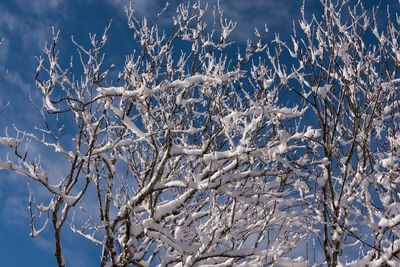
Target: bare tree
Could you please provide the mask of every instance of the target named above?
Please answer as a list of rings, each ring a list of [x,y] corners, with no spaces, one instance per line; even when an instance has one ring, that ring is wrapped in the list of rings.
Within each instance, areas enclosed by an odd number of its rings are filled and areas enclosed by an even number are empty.
[[[303,5],[300,33],[292,35],[293,46],[289,46],[277,39],[277,51],[282,48],[296,60],[291,72],[285,79],[289,80],[287,88],[299,95],[302,101],[312,114],[310,116],[315,122],[312,126],[322,132],[320,137],[311,139],[304,153],[310,159],[310,163],[302,168],[308,173],[307,211],[314,224],[314,235],[323,250],[326,266],[398,266],[400,259],[400,224],[399,149],[399,74],[400,52],[398,44],[399,32],[399,19],[394,23],[388,9],[388,24],[385,30],[376,21],[377,9],[373,9],[370,16],[363,6],[362,1],[339,1],[323,0],[321,18],[306,19]],[[271,60],[273,66],[284,69],[284,65],[277,62],[278,55]]]
[[[108,77],[109,69],[104,64],[103,47],[106,43],[108,27],[99,39],[91,35],[91,47],[87,49],[77,43],[83,76],[76,78],[74,62],[66,69],[59,64],[57,46],[58,34],[54,32],[52,43],[45,49],[46,59],[39,59],[37,86],[43,97],[42,114],[44,125],[36,134],[17,129],[17,138],[3,137],[0,142],[14,151],[14,158],[0,162],[0,167],[14,171],[41,183],[52,195],[49,204],[37,203],[31,195],[32,236],[38,236],[50,220],[55,236],[55,253],[59,266],[66,266],[62,254],[62,228],[66,226],[94,243],[102,246],[101,266],[148,266],[157,262],[162,266],[225,265],[265,265],[289,260],[284,257],[307,233],[302,223],[302,213],[290,209],[296,202],[295,194],[297,162],[288,160],[284,153],[296,149],[296,142],[288,140],[291,134],[303,135],[301,132],[289,132],[283,129],[283,122],[302,115],[304,110],[279,106],[277,100],[280,83],[275,82],[276,72],[261,62],[252,62],[254,55],[262,53],[266,47],[259,32],[255,43],[249,42],[244,51],[235,52],[235,58],[228,56],[237,49],[228,39],[236,24],[224,18],[218,6],[214,8],[214,28],[208,28],[205,17],[211,14],[198,1],[193,5],[180,5],[173,20],[173,31],[166,34],[145,20],[139,21],[134,17],[131,9],[127,9],[129,26],[140,47],[136,53],[127,56],[124,68],[112,86]],[[61,177],[53,177],[37,159],[30,156],[30,142],[37,142],[65,156],[68,167]],[[43,218],[43,213],[49,216],[37,230],[37,218]],[[73,132],[73,140],[66,138],[65,128]]]
[[[2,137],[0,143],[12,149],[6,160],[0,161],[0,168],[16,172],[40,183],[51,195],[47,205],[35,200],[35,195],[31,192],[30,203],[32,237],[36,237],[51,223],[55,237],[55,254],[59,266],[65,266],[62,245],[64,227],[102,247],[100,266],[212,266],[265,266],[269,265],[296,266],[322,265],[333,266],[397,266],[400,255],[399,227],[400,223],[399,174],[399,73],[398,20],[393,22],[389,13],[387,29],[380,29],[376,19],[376,8],[370,16],[361,2],[321,0],[322,15],[306,19],[304,4],[298,29],[293,32],[291,46],[277,37],[268,46],[263,39],[267,31],[256,31],[256,40],[243,48],[229,40],[236,23],[224,18],[218,4],[211,13],[199,1],[192,5],[179,5],[170,31],[166,33],[144,19],[139,22],[130,8],[126,9],[128,23],[139,49],[127,57],[122,71],[115,77],[110,77],[112,67],[105,66],[103,51],[109,26],[99,40],[94,34],[90,37],[91,48],[86,48],[73,40],[79,51],[79,67],[72,61],[66,69],[59,63],[57,50],[58,34],[54,32],[51,44],[45,48],[46,59],[40,57],[36,82],[43,100],[40,110],[44,125],[34,133],[16,129],[16,137]],[[44,164],[29,152],[33,144],[39,144],[64,157],[67,166],[60,177],[48,172]],[[325,255],[321,261],[308,251],[314,239],[315,249]],[[295,94],[298,98],[282,106],[280,97]],[[212,12],[214,23],[205,24]]]

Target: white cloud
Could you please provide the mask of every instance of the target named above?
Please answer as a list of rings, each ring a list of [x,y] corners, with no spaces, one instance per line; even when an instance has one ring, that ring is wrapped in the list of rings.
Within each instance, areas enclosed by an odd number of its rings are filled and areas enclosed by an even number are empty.
[[[136,13],[141,16],[148,16],[152,17],[157,15],[157,13],[161,11],[168,1],[163,0],[159,1],[155,0],[106,0],[110,5],[114,7],[118,10],[125,16],[124,10],[127,5],[128,7],[131,3],[131,5]]]
[[[250,1],[236,0],[223,0],[219,2],[224,12],[224,16],[237,22],[237,26],[234,33],[234,37],[241,39],[247,39],[254,36],[254,28],[257,27],[261,29],[266,23],[270,28],[275,28],[279,27],[279,32],[290,32],[293,18],[294,20],[299,14],[297,6],[301,5],[300,1],[287,0],[283,1],[263,0],[254,0]]]
[[[25,223],[29,221],[29,213],[27,207],[26,200],[24,197],[18,196],[12,196],[6,199],[4,208],[2,211],[2,216],[7,224],[14,226],[22,227],[26,227],[26,229],[28,228],[27,224]]]
[[[135,9],[137,10],[141,10],[146,11],[149,4],[148,3],[148,2],[152,2],[152,0],[148,1],[137,1],[119,0],[106,0],[108,4],[114,7],[119,10],[119,11],[124,12],[125,5],[126,6],[128,6],[130,2],[134,3]]]
[[[53,11],[57,11],[58,14],[62,14],[61,9],[63,2],[62,0],[14,0],[21,10],[31,12],[38,15],[42,15],[49,12]]]
[[[10,45],[8,40],[3,39],[2,43],[0,44],[0,75],[4,74],[1,71],[3,71],[3,66],[2,66],[7,59],[8,59],[9,49]],[[1,75],[0,78],[2,78]],[[0,38],[2,38],[1,36]]]
[[[5,28],[11,31],[15,30],[18,26],[17,17],[10,13],[5,7],[1,6],[0,7],[0,29],[5,29]]]
[[[22,46],[28,51],[22,51],[20,52],[35,51],[40,51],[48,37],[51,28],[49,24],[44,20],[34,20],[34,19],[12,13],[8,10],[1,6],[0,7],[0,34],[1,38],[4,38],[6,44],[9,48],[7,52],[11,52],[16,53],[15,49],[13,49],[14,43],[12,42],[21,42]]]

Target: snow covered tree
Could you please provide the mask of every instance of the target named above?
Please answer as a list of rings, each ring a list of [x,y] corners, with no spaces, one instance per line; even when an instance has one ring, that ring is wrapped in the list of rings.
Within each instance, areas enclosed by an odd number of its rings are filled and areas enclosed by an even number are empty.
[[[400,259],[400,227],[399,147],[400,143],[399,134],[399,76],[400,52],[398,44],[400,19],[397,14],[393,17],[388,7],[386,29],[377,23],[376,15],[379,10],[366,11],[361,1],[334,1],[327,0],[321,1],[323,9],[320,20],[314,16],[308,21],[303,7],[299,33],[294,32],[292,39],[293,43],[290,47],[280,40],[276,40],[277,52],[282,48],[296,61],[289,75],[280,75],[281,81],[288,81],[286,87],[297,94],[308,109],[304,120],[313,119],[315,123],[303,122],[320,131],[321,136],[311,139],[303,155],[310,160],[309,164],[302,166],[302,170],[308,173],[306,181],[308,186],[303,198],[307,206],[305,210],[313,224],[313,235],[323,252],[326,266],[398,266]],[[285,69],[286,65],[277,63],[278,55],[270,59],[276,70]]]
[[[375,9],[370,16],[361,2],[321,0],[322,13],[308,19],[303,5],[299,26],[295,27],[291,45],[277,37],[268,45],[264,40],[265,32],[256,31],[256,40],[243,47],[231,41],[231,34],[237,24],[225,18],[218,4],[210,10],[200,2],[179,5],[170,30],[164,32],[144,19],[138,21],[130,7],[126,9],[129,25],[138,47],[126,60],[120,72],[113,78],[114,66],[106,66],[103,50],[107,40],[108,26],[100,38],[92,34],[89,49],[74,41],[79,53],[79,64],[73,61],[65,68],[60,62],[57,48],[58,34],[54,32],[52,42],[45,49],[46,58],[39,58],[36,81],[41,96],[43,125],[33,132],[15,128],[15,136],[0,137],[0,143],[11,150],[0,162],[0,168],[16,172],[37,182],[48,191],[49,199],[30,193],[31,236],[39,236],[50,223],[55,239],[55,254],[59,266],[65,266],[62,245],[64,235],[72,232],[103,248],[99,259],[101,266],[307,266],[312,265],[397,266],[400,255],[399,175],[400,111],[398,87],[400,52],[397,42],[400,19],[393,22],[390,13],[385,31],[377,23]],[[56,174],[49,172],[47,161],[54,156],[62,157],[65,168]],[[52,151],[39,157],[35,153],[38,144]],[[324,258],[316,257],[320,251]]]
[[[66,266],[62,252],[62,236],[64,226],[102,247],[101,266],[148,266],[156,264],[163,266],[253,265],[258,266],[287,261],[285,257],[308,233],[302,224],[302,212],[291,209],[296,203],[295,193],[297,162],[288,160],[288,155],[297,148],[297,140],[289,140],[289,136],[302,133],[285,131],[284,122],[302,115],[305,110],[280,106],[277,100],[280,83],[275,81],[275,71],[253,57],[266,49],[259,32],[255,43],[249,42],[243,52],[228,39],[236,24],[224,18],[219,6],[214,7],[214,25],[207,25],[210,14],[199,1],[192,5],[180,5],[173,19],[173,31],[165,33],[145,20],[137,21],[131,9],[127,8],[128,22],[140,49],[127,57],[123,70],[112,84],[101,50],[107,42],[107,28],[99,40],[93,34],[89,50],[78,44],[82,75],[77,79],[77,69],[73,60],[66,69],[59,63],[57,47],[58,35],[55,31],[51,44],[45,48],[46,60],[40,57],[36,82],[43,98],[42,116],[45,126],[32,133],[17,129],[17,138],[3,137],[0,142],[11,149],[14,155],[0,162],[0,167],[14,171],[42,184],[52,196],[48,204],[35,201],[35,195],[31,194],[32,236],[37,237],[51,221],[55,237],[55,253],[59,266]],[[30,147],[37,142],[64,156],[67,167],[59,177],[49,173],[39,159],[30,153]],[[41,221],[47,213],[49,220]]]

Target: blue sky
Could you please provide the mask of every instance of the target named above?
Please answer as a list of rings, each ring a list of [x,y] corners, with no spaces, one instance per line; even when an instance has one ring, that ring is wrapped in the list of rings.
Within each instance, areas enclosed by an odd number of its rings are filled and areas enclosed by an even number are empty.
[[[1,135],[3,135],[5,126],[11,127],[14,122],[19,128],[30,129],[38,121],[39,117],[29,101],[29,94],[35,94],[34,80],[36,65],[36,57],[43,55],[42,49],[51,36],[51,26],[60,30],[60,42],[61,58],[67,62],[71,55],[77,57],[76,50],[71,41],[72,34],[76,41],[85,46],[89,41],[89,32],[101,34],[108,23],[112,20],[108,44],[106,48],[107,62],[115,64],[121,70],[125,56],[133,51],[134,44],[127,27],[124,12],[124,6],[128,2],[123,0],[1,0],[0,4],[0,38],[5,38],[0,50],[0,67],[7,72],[5,80],[0,86],[0,105],[9,104],[6,110],[0,115]],[[50,230],[36,240],[29,237],[28,188],[26,179],[7,172],[0,172],[0,266],[56,266],[53,254],[53,246]],[[221,0],[221,5],[225,11],[226,16],[238,22],[233,38],[242,43],[252,35],[254,27],[262,27],[266,22],[269,26],[271,39],[276,31],[284,38],[288,37],[292,28],[292,21],[297,20],[302,0]],[[98,251],[88,242],[70,235],[67,230],[65,234],[65,248],[69,266],[98,266]],[[165,1],[155,0],[136,0],[131,3],[140,16],[147,16],[151,19],[165,6]],[[316,0],[307,0],[307,6],[310,13],[317,11]],[[166,14],[173,14],[175,5],[183,1],[170,0],[171,5]],[[167,28],[168,20],[163,18],[158,21]],[[391,0],[381,1],[384,6]],[[364,1],[368,4],[379,1]],[[53,162],[54,169],[60,166]]]

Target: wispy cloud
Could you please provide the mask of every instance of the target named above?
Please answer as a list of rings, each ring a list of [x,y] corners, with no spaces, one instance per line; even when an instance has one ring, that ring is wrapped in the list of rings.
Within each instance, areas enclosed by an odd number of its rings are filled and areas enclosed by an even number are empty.
[[[0,6],[0,36],[5,39],[5,43],[8,48],[7,53],[14,54],[18,54],[27,53],[40,50],[43,46],[46,40],[51,27],[49,22],[45,20],[38,20],[31,16],[22,16],[22,15],[11,11],[3,6]],[[24,49],[19,51],[16,49]],[[1,46],[0,49],[4,49]]]
[[[224,11],[224,15],[230,19],[237,21],[237,26],[234,33],[234,37],[242,40],[254,37],[254,28],[256,27],[262,29],[266,23],[268,27],[270,27],[272,32],[278,31],[281,33],[286,34],[290,32],[292,28],[292,21],[298,17],[299,13],[299,8],[301,5],[301,1],[285,0],[278,1],[270,0],[254,0],[250,1],[236,0],[226,0],[220,2],[221,7]]]
[[[107,2],[112,6],[116,8],[120,11],[124,11],[125,6],[131,5],[135,11],[136,12],[140,15],[145,16],[151,15],[155,15],[158,9],[157,8],[163,5],[162,1],[152,0],[107,0]]]
[[[220,0],[220,5],[223,11],[225,17],[237,22],[237,26],[233,34],[235,39],[243,41],[253,37],[254,27],[261,28],[266,24],[270,27],[272,31],[278,31],[284,34],[291,32],[293,20],[297,20],[299,16],[299,11],[302,1],[286,0],[277,1],[271,0],[253,0],[249,1],[237,0]],[[138,16],[145,16],[153,20],[159,12],[165,7],[167,1],[147,0],[107,0],[107,3],[111,5],[123,15],[124,6],[131,4],[134,10]],[[158,19],[158,23],[162,26],[166,26],[170,23],[178,4],[182,3],[186,5],[188,1],[180,0],[169,1],[170,6],[167,11],[164,17]],[[205,0],[200,2],[204,6],[208,2],[209,9],[210,21],[213,7],[217,5],[217,0]],[[195,1],[191,1],[193,4]]]
[[[29,95],[32,90],[30,90],[34,87],[33,83],[27,80],[29,78],[21,76],[21,73],[14,69],[11,69],[5,74],[4,81],[0,86],[1,97],[0,106],[4,106],[5,104],[10,103],[9,104],[1,115],[0,118],[0,122],[6,121],[12,119],[14,121],[14,125],[20,126],[23,125],[27,125],[26,122],[31,121],[37,121],[39,117],[37,113],[35,112],[33,106],[29,102]],[[4,135],[4,129],[0,129],[0,133]]]
[[[4,208],[2,211],[2,215],[4,219],[5,222],[10,225],[17,226],[22,226],[26,227],[26,223],[29,219],[29,214],[27,211],[26,199],[20,197],[22,196],[12,196],[7,198],[5,202]]]
[[[65,18],[68,7],[67,2],[60,0],[37,0],[33,1],[29,0],[14,0],[12,4],[7,3],[7,1],[0,5],[0,36],[5,39],[9,46],[16,45],[12,44],[18,42],[25,50],[36,50],[42,48],[49,34],[50,28],[63,18]],[[6,52],[21,53],[27,51],[17,51],[13,49]]]
[[[35,1],[29,0],[14,0],[15,2],[19,7],[22,11],[26,11],[37,15],[43,15],[49,12],[55,12],[59,15],[62,14],[62,7],[66,7],[65,6],[65,0],[64,2],[64,6],[63,5],[63,1],[61,0],[33,0]]]
[[[3,39],[1,44],[0,47],[0,64],[2,65],[8,58],[9,51],[10,45],[9,41]],[[0,70],[4,69],[3,68],[3,66],[0,66]],[[2,72],[0,72],[0,75],[2,75]],[[0,38],[2,38],[1,36]]]
[[[0,6],[0,29],[4,29],[5,28],[10,30],[14,30],[18,27],[17,18],[17,17],[10,13],[4,6]]]

